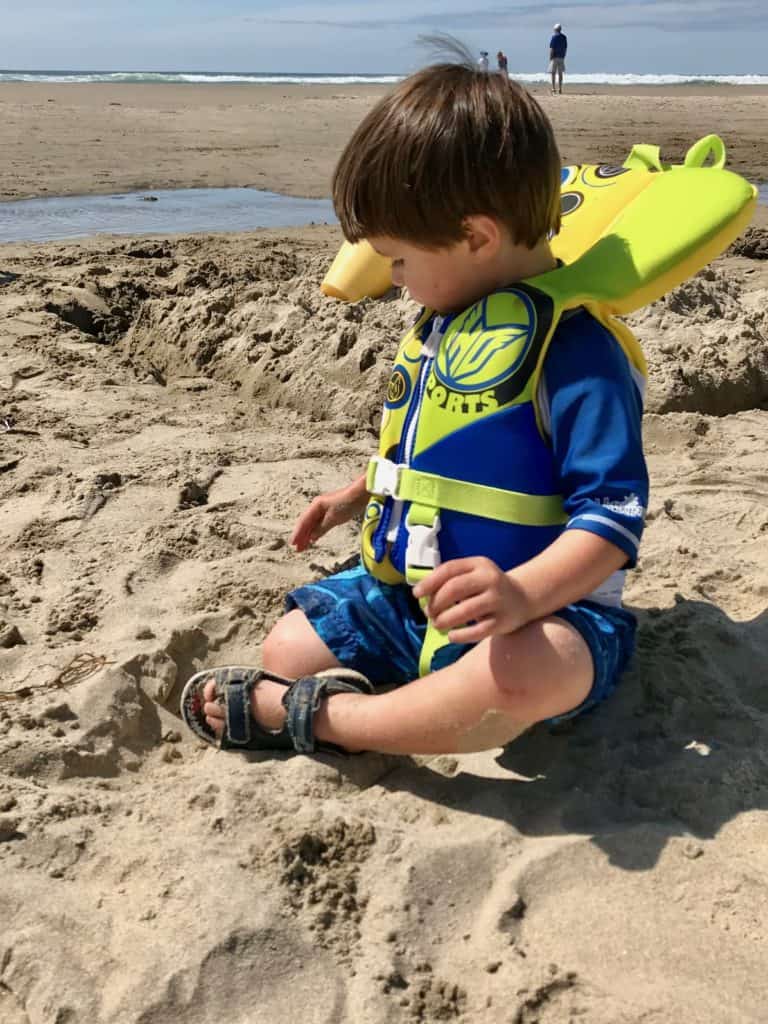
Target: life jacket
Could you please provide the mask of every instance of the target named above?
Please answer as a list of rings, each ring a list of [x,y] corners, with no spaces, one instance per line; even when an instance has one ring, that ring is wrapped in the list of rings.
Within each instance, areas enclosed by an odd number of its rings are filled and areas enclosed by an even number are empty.
[[[656,147],[636,146],[622,167],[580,166],[563,169],[561,192],[563,225],[551,248],[562,263],[559,268],[493,293],[451,319],[442,335],[429,333],[435,311],[425,310],[400,344],[388,388],[377,455],[367,467],[369,498],[361,534],[362,559],[369,572],[385,582],[414,585],[445,559],[485,553],[505,570],[546,548],[564,528],[566,518],[537,398],[539,382],[550,343],[563,317],[582,307],[612,334],[638,374],[648,375],[641,347],[628,327],[617,319],[660,297],[721,253],[749,222],[756,200],[756,188],[724,168],[725,150],[721,139],[710,135],[691,147],[682,166],[662,165]],[[448,639],[430,624],[420,658],[420,674],[428,673],[434,652]],[[703,166],[711,154],[715,164]]]
[[[539,554],[561,534],[567,520],[557,482],[556,468],[538,404],[539,383],[549,345],[566,307],[553,290],[541,288],[530,281],[495,292],[444,324],[430,311],[425,311],[400,343],[387,391],[377,456],[368,464],[367,487],[370,494],[362,528],[361,553],[366,568],[383,582],[415,584],[444,560],[483,554],[505,571]],[[604,316],[602,323],[612,333],[639,374],[646,376],[646,363],[636,339],[625,326]],[[421,654],[420,673],[427,673],[435,651],[448,640],[431,625]]]

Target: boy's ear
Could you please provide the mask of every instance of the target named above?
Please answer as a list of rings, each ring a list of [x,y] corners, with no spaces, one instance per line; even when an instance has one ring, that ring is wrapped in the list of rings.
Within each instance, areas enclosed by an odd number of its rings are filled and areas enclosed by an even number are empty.
[[[478,214],[465,217],[464,222],[465,238],[469,245],[470,253],[481,257],[490,256],[495,256],[501,246],[502,240],[502,228],[494,218],[486,215]]]

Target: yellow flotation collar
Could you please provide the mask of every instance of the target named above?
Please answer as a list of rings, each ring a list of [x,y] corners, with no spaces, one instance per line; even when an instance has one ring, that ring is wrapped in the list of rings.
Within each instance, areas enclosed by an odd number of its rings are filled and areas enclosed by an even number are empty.
[[[757,202],[757,189],[738,174],[725,170],[726,147],[719,137],[711,134],[697,141],[688,151],[681,166],[662,163],[658,147],[637,144],[621,166],[581,165],[564,168],[561,188],[562,227],[552,242],[552,253],[568,266],[536,279],[556,288],[568,306],[598,302],[609,315],[626,315],[661,297],[719,255],[748,225]],[[366,241],[354,245],[345,241],[320,287],[326,295],[348,302],[382,295],[392,286],[390,261],[378,255]]]

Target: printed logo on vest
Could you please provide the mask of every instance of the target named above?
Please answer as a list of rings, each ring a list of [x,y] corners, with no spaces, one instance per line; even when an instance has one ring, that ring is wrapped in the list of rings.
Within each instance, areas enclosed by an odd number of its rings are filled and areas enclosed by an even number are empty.
[[[426,397],[435,405],[446,410],[449,414],[476,415],[495,412],[501,405],[494,389],[488,389],[481,392],[470,393],[453,391],[437,383],[433,375],[426,385]]]
[[[529,296],[516,289],[509,289],[487,297],[470,309],[461,321],[456,321],[447,332],[434,363],[434,375],[448,390],[465,394],[491,390],[511,378],[523,364],[535,338],[537,322],[536,310]]]
[[[385,407],[391,409],[396,409],[400,408],[408,402],[411,392],[411,381],[407,372],[400,366],[395,365],[388,384]]]

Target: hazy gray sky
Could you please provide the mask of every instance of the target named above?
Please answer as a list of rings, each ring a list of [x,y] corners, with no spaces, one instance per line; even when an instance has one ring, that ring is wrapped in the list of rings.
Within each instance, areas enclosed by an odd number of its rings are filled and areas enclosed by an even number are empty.
[[[473,49],[506,50],[512,71],[543,71],[552,23],[562,22],[570,43],[569,70],[587,72],[768,74],[765,19],[768,0],[593,0],[573,0],[560,4],[479,0],[480,9],[473,9],[473,0],[393,0],[383,3],[306,0],[300,3],[271,0],[87,0],[0,0],[4,9],[0,37],[0,68],[42,69],[404,72],[423,62],[423,53],[414,45],[418,34],[439,31],[455,34]]]

